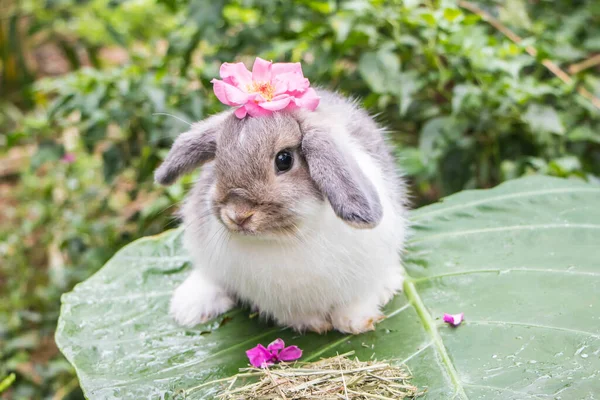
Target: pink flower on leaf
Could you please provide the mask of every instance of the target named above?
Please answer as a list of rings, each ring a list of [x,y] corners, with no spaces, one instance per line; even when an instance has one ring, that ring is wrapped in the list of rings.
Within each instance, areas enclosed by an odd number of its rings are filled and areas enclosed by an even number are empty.
[[[262,344],[258,344],[255,348],[245,351],[252,366],[257,367],[263,367],[268,366],[280,361],[293,361],[299,359],[302,355],[302,350],[295,346],[291,346],[285,347],[285,343],[282,339],[278,338],[265,348]]]
[[[255,117],[269,115],[275,111],[303,108],[314,111],[318,105],[320,99],[314,89],[310,88],[309,80],[304,77],[300,63],[273,63],[257,57],[251,73],[243,63],[223,63],[220,68],[220,76],[222,80],[212,79],[214,93],[221,102],[230,106],[239,107],[234,113],[240,119],[248,115]]]
[[[456,314],[449,314],[445,313],[443,317],[444,322],[448,323],[454,326],[457,326],[461,324],[464,318],[464,313]]]
[[[273,363],[272,359],[273,357],[270,351],[261,344],[256,346],[256,347],[246,351],[249,360],[251,365],[255,367],[262,367],[266,365],[272,365]]]

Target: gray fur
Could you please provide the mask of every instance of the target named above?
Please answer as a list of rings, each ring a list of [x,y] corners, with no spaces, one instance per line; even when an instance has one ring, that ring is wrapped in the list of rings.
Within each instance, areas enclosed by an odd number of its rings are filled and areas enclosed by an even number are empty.
[[[201,174],[200,180],[188,198],[183,213],[186,223],[194,223],[194,216],[212,212],[223,222],[222,210],[232,207],[242,213],[248,210],[255,210],[247,232],[255,234],[266,231],[290,230],[300,222],[296,211],[308,197],[323,202],[326,197],[338,217],[357,228],[372,228],[381,221],[383,212],[381,202],[373,184],[367,179],[356,161],[336,142],[334,129],[341,127],[347,130],[356,141],[383,169],[398,202],[398,211],[403,212],[404,189],[396,172],[395,163],[384,140],[383,132],[368,114],[354,103],[332,92],[318,90],[322,102],[314,113],[302,110],[291,112],[277,112],[267,117],[237,119],[231,111],[216,115],[194,126],[176,140],[164,163],[155,173],[156,181],[162,184],[171,184],[182,174],[208,162]],[[278,175],[274,167],[274,156],[283,149],[293,150],[296,165],[287,173]],[[209,187],[216,189],[209,196]]]
[[[330,115],[333,118],[343,120],[346,127],[352,136],[362,145],[366,152],[374,158],[382,169],[386,178],[389,182],[391,187],[398,191],[396,199],[402,206],[406,201],[405,185],[403,180],[399,176],[395,158],[392,154],[391,148],[386,142],[386,133],[364,109],[359,106],[358,100],[351,101],[337,93],[325,90],[319,90],[318,93],[321,98],[321,103],[325,106],[323,112]]]
[[[378,164],[382,170],[388,187],[395,202],[397,214],[405,216],[408,203],[405,182],[398,170],[391,146],[387,143],[387,132],[360,105],[358,99],[350,100],[337,93],[319,88],[318,93],[321,98],[321,102],[316,112],[309,116],[313,120],[323,119],[323,115],[328,115],[328,119],[341,121],[350,134]]]
[[[232,112],[227,112],[213,116],[202,122],[193,124],[190,130],[182,134],[177,138],[163,163],[155,172],[155,181],[163,185],[169,185],[173,183],[183,174],[190,172],[201,165],[215,158],[217,137],[222,125],[227,118],[232,118]]]
[[[376,226],[380,221],[383,215],[383,211],[379,197],[373,185],[365,176],[354,159],[346,156],[342,153],[331,136],[317,128],[306,128],[302,143],[302,151],[308,163],[311,176],[320,190],[328,199],[336,215],[351,225],[361,228],[368,228]]]

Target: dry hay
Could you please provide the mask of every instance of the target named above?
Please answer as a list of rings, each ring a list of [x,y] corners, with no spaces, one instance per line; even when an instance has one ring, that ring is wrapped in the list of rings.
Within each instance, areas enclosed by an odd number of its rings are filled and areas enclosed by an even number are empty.
[[[263,369],[259,368],[249,368],[241,369],[239,374],[225,380],[226,385],[216,398],[224,400],[273,400],[336,399],[359,400],[382,399],[386,400],[407,399],[414,399],[420,394],[417,388],[409,383],[411,376],[407,370],[384,361],[360,361],[352,356],[353,352],[311,363],[303,362],[283,363]],[[255,378],[248,382],[248,377]]]

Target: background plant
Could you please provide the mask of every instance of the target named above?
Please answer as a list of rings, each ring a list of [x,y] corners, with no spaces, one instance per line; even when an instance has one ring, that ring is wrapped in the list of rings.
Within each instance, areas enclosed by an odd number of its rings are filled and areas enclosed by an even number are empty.
[[[0,5],[0,210],[0,380],[15,370],[17,377],[5,394],[9,398],[80,397],[72,370],[55,349],[53,336],[61,294],[98,269],[119,247],[134,239],[178,224],[171,216],[191,179],[165,190],[152,185],[152,173],[175,136],[186,129],[187,124],[222,109],[211,93],[210,79],[216,76],[221,62],[235,60],[250,62],[257,55],[275,60],[301,61],[311,81],[358,97],[389,129],[400,163],[411,181],[415,205],[425,204],[461,189],[492,186],[507,179],[534,173],[593,180],[600,176],[600,111],[575,91],[580,86],[600,96],[598,67],[580,68],[600,50],[600,5],[595,1],[481,1],[476,3],[525,39],[518,45],[454,1],[380,0],[327,1],[215,0],[1,0]],[[570,72],[575,82],[564,84],[540,62],[548,57]],[[538,50],[536,59],[524,50],[529,44]]]

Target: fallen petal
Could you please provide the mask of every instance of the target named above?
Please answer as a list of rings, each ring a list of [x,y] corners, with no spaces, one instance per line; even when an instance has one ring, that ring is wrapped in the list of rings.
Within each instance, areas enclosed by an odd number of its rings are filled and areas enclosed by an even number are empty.
[[[268,345],[267,348],[270,351],[275,351],[284,349],[285,345],[284,341],[280,338],[278,338]]]
[[[302,350],[300,349],[296,346],[290,346],[285,348],[279,353],[278,357],[279,361],[293,361],[299,359],[302,355]]]
[[[445,313],[443,317],[444,322],[448,323],[454,326],[456,326],[460,325],[464,318],[464,313],[456,314],[449,314]]]
[[[246,351],[246,353],[251,365],[255,367],[262,367],[266,365],[271,365],[273,356],[269,350],[260,344],[255,347],[251,349]]]

